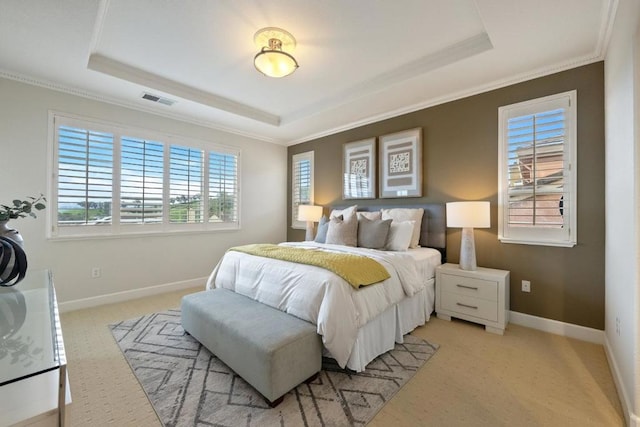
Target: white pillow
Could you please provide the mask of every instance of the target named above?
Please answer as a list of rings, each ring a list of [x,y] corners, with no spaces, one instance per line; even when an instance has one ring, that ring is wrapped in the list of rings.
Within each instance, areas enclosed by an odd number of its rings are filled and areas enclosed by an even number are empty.
[[[342,215],[345,220],[348,220],[352,215],[356,215],[357,207],[357,205],[355,205],[350,207],[340,210],[335,209],[331,211],[329,218],[338,217]]]
[[[392,251],[406,251],[410,246],[415,221],[392,221],[386,243],[385,250]]]
[[[419,243],[421,231],[422,218],[424,213],[424,208],[394,208],[392,209],[382,209],[382,220],[391,219],[395,222],[408,221],[414,221],[414,226],[411,241],[409,247],[411,248],[415,248],[419,247]]]
[[[360,220],[363,218],[365,218],[372,221],[377,220],[381,220],[381,212],[379,211],[370,212],[360,211],[362,212],[357,212],[357,219]]]

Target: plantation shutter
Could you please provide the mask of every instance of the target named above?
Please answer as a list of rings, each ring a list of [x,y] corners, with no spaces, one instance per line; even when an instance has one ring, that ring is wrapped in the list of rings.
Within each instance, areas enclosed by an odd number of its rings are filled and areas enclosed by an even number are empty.
[[[576,192],[575,153],[576,149],[575,130],[575,91],[500,108],[501,138],[500,144],[502,153],[500,202],[501,210],[499,237],[529,243],[533,242],[562,245],[572,244],[575,240],[575,196]]]
[[[558,108],[551,110],[510,118],[508,122],[508,145],[509,167],[508,195],[509,215],[508,222],[510,226],[527,226],[560,228],[564,226],[564,201],[569,201],[570,194],[565,191],[567,176],[563,173],[567,167],[567,159],[564,154],[565,142],[565,108]]]
[[[131,137],[121,137],[121,171],[120,176],[121,180],[120,197],[120,219],[123,224],[158,223],[162,223],[163,215],[163,143],[151,141]]]
[[[113,134],[84,129],[76,127],[62,125],[57,128],[57,212],[57,226],[87,225],[99,221],[107,224],[111,223],[111,212],[113,180],[112,172],[113,164],[113,148],[114,138]]]
[[[313,151],[299,154],[293,156],[292,161],[292,227],[297,228],[306,228],[306,222],[298,220],[298,206],[304,204],[313,204],[313,174],[314,160]]]
[[[203,151],[191,148],[172,145],[170,149],[169,167],[170,171],[170,223],[199,223],[203,222],[203,205],[202,200],[203,188]]]
[[[51,205],[57,207],[49,210],[51,225],[47,232],[48,237],[55,238],[151,234],[239,229],[241,216],[240,195],[240,149],[175,136],[167,136],[175,145],[168,144],[161,133],[140,129],[124,128],[116,124],[51,113],[50,120],[52,134],[49,140],[53,163],[49,183]]]
[[[208,221],[214,223],[214,222],[227,223],[239,223],[238,212],[239,198],[238,175],[238,154],[230,154],[214,152],[209,152],[209,175],[208,179],[209,191],[209,210]]]

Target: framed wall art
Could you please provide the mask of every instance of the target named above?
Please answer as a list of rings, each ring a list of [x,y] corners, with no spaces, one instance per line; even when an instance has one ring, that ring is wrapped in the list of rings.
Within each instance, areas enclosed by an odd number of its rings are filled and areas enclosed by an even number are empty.
[[[363,140],[347,143],[343,145],[343,199],[370,199],[375,198],[376,184],[376,175],[375,171],[376,159],[376,137]]]
[[[380,198],[422,197],[422,127],[382,136],[379,139],[380,192]]]

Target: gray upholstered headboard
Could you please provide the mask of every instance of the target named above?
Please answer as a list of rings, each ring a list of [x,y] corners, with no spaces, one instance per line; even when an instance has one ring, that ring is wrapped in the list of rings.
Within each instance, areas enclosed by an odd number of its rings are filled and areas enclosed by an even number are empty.
[[[425,212],[422,219],[420,243],[421,246],[434,248],[439,250],[442,254],[442,262],[446,263],[446,224],[445,213],[446,209],[444,204],[416,204],[414,205],[403,205],[399,206],[385,205],[358,206],[358,211],[376,211],[381,209],[402,208],[423,208]],[[353,205],[339,205],[330,209],[343,209]]]

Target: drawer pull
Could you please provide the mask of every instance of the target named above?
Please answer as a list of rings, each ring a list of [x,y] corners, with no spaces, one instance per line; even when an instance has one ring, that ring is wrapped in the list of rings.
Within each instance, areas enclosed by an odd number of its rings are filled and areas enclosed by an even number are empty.
[[[462,288],[474,290],[478,290],[478,287],[469,286],[460,284],[458,284],[455,286]]]
[[[459,303],[455,303],[459,306],[477,310],[478,308],[477,306],[473,306],[461,303],[457,302]]]

